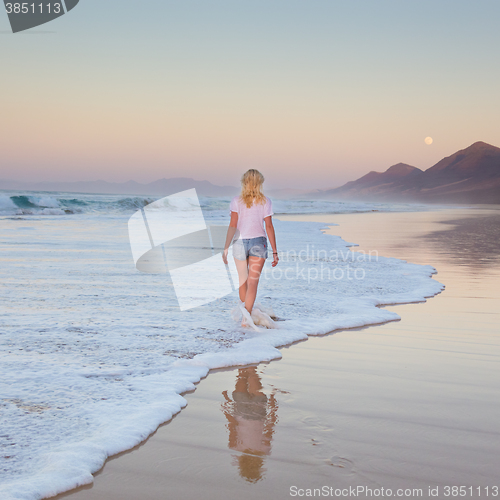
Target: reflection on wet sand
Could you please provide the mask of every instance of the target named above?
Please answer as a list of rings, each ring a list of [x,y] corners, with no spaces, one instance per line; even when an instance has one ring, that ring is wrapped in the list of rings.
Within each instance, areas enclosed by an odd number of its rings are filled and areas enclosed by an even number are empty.
[[[457,263],[462,266],[466,266],[476,271],[480,271],[497,264],[500,257],[500,249],[498,243],[500,236],[500,215],[495,214],[481,217],[453,219],[453,220],[440,221],[441,224],[452,225],[452,230],[448,227],[443,230],[434,231],[424,236],[425,240],[434,246],[438,252],[447,254],[452,258],[458,259]]]
[[[277,422],[277,415],[278,405],[273,392],[269,397],[262,391],[263,387],[255,366],[238,370],[235,389],[232,393],[232,400],[228,395],[228,390],[222,393],[226,401],[221,406],[224,414],[228,421],[229,439],[228,447],[233,450],[239,452],[235,459],[235,463],[238,467],[240,476],[249,482],[255,483],[262,479],[265,471],[264,465],[265,457],[271,453],[271,444],[275,426]]]
[[[399,258],[415,263],[432,265],[439,270],[448,263],[458,264],[463,272],[474,276],[488,273],[497,266],[500,260],[500,205],[474,208],[458,208],[408,213],[390,212],[379,212],[360,217],[356,214],[335,214],[308,216],[279,216],[283,220],[314,220],[327,223],[336,223],[325,232],[342,237],[345,241],[354,242],[358,245],[352,248],[353,252],[363,251],[368,254]]]

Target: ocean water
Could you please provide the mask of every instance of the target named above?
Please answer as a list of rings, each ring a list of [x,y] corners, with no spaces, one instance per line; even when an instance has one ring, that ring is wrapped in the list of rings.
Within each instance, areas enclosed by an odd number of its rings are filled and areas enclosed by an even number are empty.
[[[231,315],[238,301],[235,293],[198,308],[180,312],[170,276],[139,273],[134,267],[127,231],[128,217],[155,198],[62,193],[29,193],[1,192],[0,197],[0,395],[0,499],[40,499],[90,482],[107,457],[135,446],[187,404],[180,394],[190,389],[213,368],[249,364],[281,358],[280,346],[335,330],[397,320],[400,316],[377,306],[388,304],[422,301],[440,292],[444,287],[432,277],[436,269],[395,259],[355,252],[355,243],[322,232],[324,224],[274,220],[281,260],[274,270],[267,261],[260,284],[257,301],[276,313],[278,328],[258,332],[242,329]],[[335,224],[335,213],[362,212],[377,210],[397,211],[424,210],[425,206],[326,202],[320,201],[275,201],[274,213],[330,213]],[[229,199],[201,198],[202,208],[207,224],[227,224]]]
[[[15,215],[53,215],[90,214],[121,214],[133,211],[153,202],[156,198],[147,196],[105,195],[99,195],[75,193],[31,192],[24,192],[0,190],[0,216]],[[341,202],[318,200],[273,200],[273,206],[275,214],[284,213],[288,214],[323,213],[351,213],[379,211],[404,211],[427,210],[429,206],[422,204],[406,204]],[[225,215],[228,209],[230,198],[199,197],[204,211],[212,217],[220,217]]]

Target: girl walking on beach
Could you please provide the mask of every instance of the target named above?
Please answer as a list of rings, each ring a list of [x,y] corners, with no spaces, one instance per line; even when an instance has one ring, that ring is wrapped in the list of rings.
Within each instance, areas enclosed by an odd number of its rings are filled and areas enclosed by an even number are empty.
[[[241,194],[232,199],[230,205],[230,213],[231,217],[222,258],[227,265],[228,250],[234,238],[233,249],[233,254],[239,278],[239,296],[244,306],[242,310],[244,317],[242,325],[245,326],[245,318],[249,321],[255,301],[260,275],[268,254],[266,232],[273,250],[273,259],[272,266],[275,267],[279,262],[274,227],[272,221],[273,210],[271,200],[264,195],[262,191],[264,177],[257,169],[250,169],[242,176],[241,183],[242,187]],[[239,235],[234,237],[238,229]]]

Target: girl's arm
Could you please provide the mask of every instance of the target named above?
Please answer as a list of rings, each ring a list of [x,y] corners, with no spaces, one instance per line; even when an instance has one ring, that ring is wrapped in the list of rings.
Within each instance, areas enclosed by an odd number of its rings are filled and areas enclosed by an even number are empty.
[[[272,215],[264,218],[266,228],[266,232],[268,236],[271,246],[273,250],[273,260],[272,267],[274,267],[278,264],[279,258],[278,259],[276,240],[274,227],[272,221]]]
[[[228,257],[228,250],[231,243],[236,232],[238,219],[238,212],[231,212],[231,217],[227,233],[225,245],[222,257],[224,264],[228,264],[227,255]]]

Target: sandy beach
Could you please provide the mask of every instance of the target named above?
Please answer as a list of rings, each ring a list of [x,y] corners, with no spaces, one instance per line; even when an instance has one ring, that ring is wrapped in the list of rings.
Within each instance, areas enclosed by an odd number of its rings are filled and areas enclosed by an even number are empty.
[[[126,500],[264,498],[282,499],[296,496],[389,497],[388,488],[394,496],[429,498],[455,496],[447,487],[465,487],[463,498],[494,497],[500,482],[498,474],[500,441],[498,392],[500,383],[499,291],[500,259],[498,244],[500,213],[497,207],[476,207],[412,213],[369,213],[361,214],[289,216],[282,218],[339,224],[326,230],[360,246],[357,250],[434,266],[439,271],[435,278],[447,287],[442,293],[424,303],[389,306],[402,320],[376,326],[339,331],[282,348],[283,359],[255,366],[213,371],[186,397],[189,405],[138,447],[109,459],[95,477],[95,484],[54,497],[75,500]]]
[[[147,2],[64,0],[33,2],[5,0],[0,30],[3,47],[0,182],[0,500],[282,500],[291,498],[428,499],[500,499],[500,105],[498,60],[500,1],[474,2],[345,1]]]

